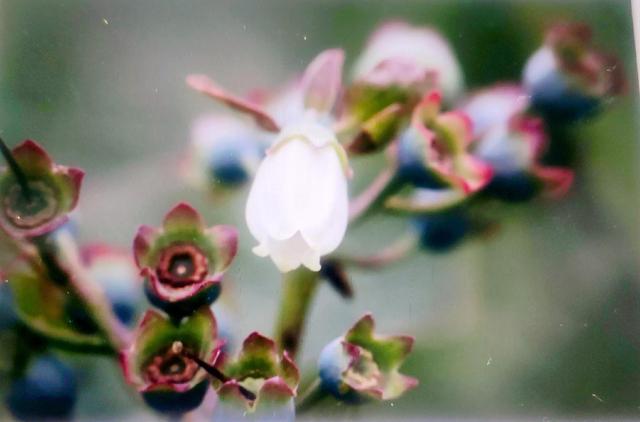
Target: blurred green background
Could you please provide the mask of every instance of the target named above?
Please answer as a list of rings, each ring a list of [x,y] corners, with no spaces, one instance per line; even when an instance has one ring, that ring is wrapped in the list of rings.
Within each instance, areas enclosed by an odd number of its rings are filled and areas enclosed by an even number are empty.
[[[79,208],[81,236],[84,241],[105,241],[128,248],[139,224],[156,225],[175,201],[190,200],[211,222],[234,224],[241,228],[241,250],[225,284],[229,297],[219,307],[238,340],[253,330],[271,333],[280,291],[279,275],[270,261],[256,258],[250,251],[253,244],[242,219],[246,191],[222,203],[186,187],[176,174],[188,142],[190,121],[200,114],[222,108],[190,91],[183,82],[187,73],[208,73],[235,92],[283,83],[323,48],[345,47],[350,65],[375,26],[393,17],[436,27],[447,36],[460,59],[469,89],[504,80],[518,80],[526,58],[540,43],[544,27],[559,19],[580,20],[592,25],[597,43],[622,58],[630,84],[630,94],[613,104],[609,111],[564,133],[576,146],[577,178],[571,195],[556,204],[542,201],[500,210],[501,230],[491,238],[474,240],[445,255],[417,254],[403,264],[378,273],[353,272],[356,298],[347,303],[324,285],[314,305],[303,353],[303,370],[312,371],[320,348],[347,328],[366,311],[374,311],[381,332],[404,332],[417,336],[416,349],[403,371],[421,379],[420,387],[396,402],[366,405],[355,412],[330,404],[309,417],[402,419],[429,417],[469,417],[515,419],[640,417],[640,304],[638,200],[638,92],[630,8],[627,1],[500,2],[496,1],[315,1],[35,0],[1,0],[0,5],[0,135],[12,145],[27,137],[40,141],[59,162],[85,168],[87,175]],[[81,371],[78,419],[116,420],[154,418],[122,382],[117,366],[105,358],[73,357]],[[343,246],[344,252],[374,252],[404,229],[403,220],[381,216],[354,230]],[[357,178],[352,190],[356,192],[375,174],[377,160],[354,162]]]

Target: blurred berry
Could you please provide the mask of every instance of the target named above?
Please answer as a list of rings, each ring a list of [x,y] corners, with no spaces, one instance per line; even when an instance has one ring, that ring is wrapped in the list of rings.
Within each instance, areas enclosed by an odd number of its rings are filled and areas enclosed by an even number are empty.
[[[461,211],[448,211],[443,213],[425,215],[414,219],[414,226],[418,232],[420,245],[425,250],[437,252],[446,252],[457,246],[471,230],[471,223],[468,216]]]
[[[75,375],[72,369],[58,359],[51,355],[47,355],[38,358],[32,363],[25,374],[12,382],[6,400],[7,406],[14,417],[19,420],[63,420],[70,419],[76,402],[77,390]]]

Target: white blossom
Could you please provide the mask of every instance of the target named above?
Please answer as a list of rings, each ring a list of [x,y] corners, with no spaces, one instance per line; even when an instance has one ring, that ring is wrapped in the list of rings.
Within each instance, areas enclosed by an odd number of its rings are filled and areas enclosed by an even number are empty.
[[[313,271],[320,271],[320,258],[336,249],[344,237],[348,219],[348,204],[347,181],[349,169],[345,152],[330,129],[308,116],[297,123],[289,125],[282,130],[259,167],[249,194],[246,210],[246,218],[249,230],[259,243],[252,251],[262,257],[270,256],[280,271],[286,272],[303,265]]]

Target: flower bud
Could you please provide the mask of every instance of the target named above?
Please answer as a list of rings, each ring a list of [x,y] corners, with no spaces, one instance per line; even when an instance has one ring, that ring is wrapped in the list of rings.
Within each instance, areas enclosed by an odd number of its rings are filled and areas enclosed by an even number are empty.
[[[550,119],[566,122],[570,122],[593,115],[599,108],[603,101],[624,92],[626,84],[620,62],[611,56],[594,49],[591,44],[591,30],[587,25],[576,23],[563,23],[551,27],[546,34],[544,45],[529,58],[524,68],[523,81],[525,87],[531,96],[532,106]]]
[[[385,147],[394,139],[396,135],[404,114],[404,108],[398,103],[393,103],[372,116],[363,123],[355,137],[348,147],[349,154],[359,154],[370,153],[379,151]]]
[[[350,174],[345,151],[328,128],[311,119],[285,127],[261,163],[253,183],[246,206],[246,220],[251,233],[259,243],[253,250],[258,255],[263,257],[270,256],[281,272],[289,272],[302,264],[314,272],[320,270],[320,257],[334,251],[341,242],[346,230],[348,214],[347,178]]]
[[[135,334],[134,340],[130,347],[121,354],[121,364],[127,381],[136,387],[147,404],[155,410],[162,413],[177,415],[193,410],[200,405],[208,389],[209,384],[207,374],[200,366],[194,357],[212,366],[219,357],[221,344],[217,340],[216,322],[212,312],[206,306],[188,316],[177,322],[166,317],[153,310],[147,311]]]
[[[77,398],[77,385],[75,373],[71,368],[52,355],[44,355],[31,362],[25,374],[11,382],[6,399],[6,404],[13,417],[19,420],[29,421],[38,420],[66,420],[71,418]]]
[[[234,421],[239,420],[274,421],[293,421],[295,417],[294,399],[299,381],[299,372],[295,364],[285,352],[281,357],[277,352],[276,345],[272,340],[254,332],[246,338],[238,355],[233,359],[222,359],[217,365],[230,378],[222,383],[214,381],[219,398],[219,402],[214,412],[214,419]],[[249,398],[242,392],[241,387],[252,393],[254,397]]]
[[[55,164],[43,148],[33,141],[28,140],[13,149],[11,154],[17,168],[10,170],[11,166],[0,170],[0,228],[12,236],[17,237],[35,237],[43,235],[52,231],[67,221],[67,214],[75,208],[78,200],[79,192],[84,173],[80,169],[66,167]]]
[[[459,64],[448,43],[436,30],[426,27],[414,27],[404,22],[394,21],[382,25],[370,38],[364,51],[358,59],[354,67],[354,78],[356,82],[363,81],[372,86],[387,88],[392,86],[418,89],[417,95],[425,94],[420,89],[438,89],[442,91],[446,102],[450,102],[458,96],[463,88],[463,77]]]
[[[399,397],[408,390],[417,386],[418,380],[402,375],[398,371],[403,362],[412,349],[413,337],[402,336],[382,337],[374,334],[374,321],[371,315],[367,314],[362,318],[343,336],[338,338],[327,345],[321,352],[319,359],[319,373],[323,388],[340,400],[351,403],[358,403],[368,398],[379,400],[391,400]]]
[[[237,250],[237,233],[234,227],[220,225],[206,228],[201,217],[195,209],[184,203],[179,203],[166,215],[161,230],[145,226],[140,228],[134,242],[134,255],[138,266],[146,278],[145,291],[150,302],[176,317],[187,314],[201,306],[211,304],[220,294],[222,277],[234,258]]]
[[[236,189],[251,180],[264,153],[261,143],[263,134],[239,119],[233,117],[210,114],[196,119],[192,125],[190,150],[184,169],[185,178],[193,185],[200,188],[207,188],[215,194]]]

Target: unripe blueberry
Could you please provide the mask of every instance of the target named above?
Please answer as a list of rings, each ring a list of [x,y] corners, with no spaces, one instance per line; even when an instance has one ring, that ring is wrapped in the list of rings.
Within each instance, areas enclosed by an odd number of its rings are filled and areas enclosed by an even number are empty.
[[[12,382],[6,399],[6,403],[13,416],[19,420],[62,420],[71,418],[76,401],[77,389],[75,375],[72,369],[53,356],[47,355],[39,358],[32,363],[25,374]]]
[[[454,211],[440,213],[421,216],[414,220],[414,227],[418,231],[420,246],[425,250],[437,252],[444,252],[450,250],[460,244],[460,243],[470,231],[471,227],[471,223],[468,216],[461,211]]]

